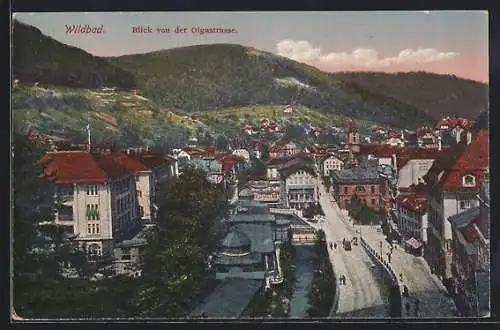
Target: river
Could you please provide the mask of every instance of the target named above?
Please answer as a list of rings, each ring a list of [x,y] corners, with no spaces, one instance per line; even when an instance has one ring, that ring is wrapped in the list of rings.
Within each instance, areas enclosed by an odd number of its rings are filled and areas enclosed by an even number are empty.
[[[309,308],[308,295],[312,284],[314,267],[313,260],[316,255],[314,249],[316,248],[312,245],[297,245],[295,248],[295,255],[293,263],[296,267],[295,272],[294,292],[290,304],[290,310],[289,314],[291,318],[308,318],[307,309]]]

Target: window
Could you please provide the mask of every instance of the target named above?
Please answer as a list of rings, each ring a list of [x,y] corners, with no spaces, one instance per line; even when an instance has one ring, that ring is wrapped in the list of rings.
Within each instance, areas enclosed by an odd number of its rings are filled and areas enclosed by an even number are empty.
[[[372,185],[371,188],[371,194],[375,194],[375,186]]]
[[[131,260],[131,253],[130,248],[122,248],[121,255],[121,260]]]
[[[344,187],[344,194],[348,194],[348,187]]]
[[[372,205],[376,205],[376,199],[371,199],[371,203]]]
[[[98,186],[96,185],[87,185],[87,195],[98,195]]]
[[[142,197],[142,191],[138,190],[137,191],[137,195],[138,197]]]
[[[459,201],[460,209],[464,210],[465,209],[469,209],[471,206],[471,200],[461,200]]]
[[[102,250],[100,246],[99,245],[94,243],[95,244],[91,244],[88,248],[88,260],[91,261],[97,261],[101,258],[102,254]]]
[[[140,178],[139,175],[135,175],[135,181],[138,182]]]
[[[99,223],[89,223],[87,226],[87,232],[89,235],[94,234],[99,234],[100,230],[99,225]]]
[[[364,193],[366,190],[363,186],[357,186],[355,189],[356,192],[360,192]]]
[[[96,204],[87,204],[86,209],[86,214],[87,220],[99,220],[99,216],[98,205]]]
[[[475,186],[475,177],[472,175],[465,175],[463,178],[463,186]]]
[[[140,206],[140,216],[143,217],[144,215],[144,207],[142,206]]]

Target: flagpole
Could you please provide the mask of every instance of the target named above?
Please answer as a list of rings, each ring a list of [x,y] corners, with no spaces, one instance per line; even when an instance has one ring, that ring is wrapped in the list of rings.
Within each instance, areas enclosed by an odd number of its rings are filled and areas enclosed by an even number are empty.
[[[88,144],[87,149],[89,153],[91,150],[91,127],[90,129],[91,114],[89,110],[88,115],[87,131],[88,135]]]

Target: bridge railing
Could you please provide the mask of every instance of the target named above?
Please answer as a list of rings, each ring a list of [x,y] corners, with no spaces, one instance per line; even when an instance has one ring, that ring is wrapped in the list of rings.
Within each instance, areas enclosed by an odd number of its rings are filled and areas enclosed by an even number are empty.
[[[367,242],[361,237],[360,240],[362,247],[371,255],[373,259],[375,259],[386,273],[387,274],[389,279],[393,286],[397,288],[398,291],[400,296],[399,298],[402,304],[403,301],[402,296],[402,291],[397,277],[395,273],[389,263],[383,259],[382,255],[381,255],[375,251],[372,247],[371,248]],[[401,310],[402,310],[403,305],[402,307],[401,305]]]

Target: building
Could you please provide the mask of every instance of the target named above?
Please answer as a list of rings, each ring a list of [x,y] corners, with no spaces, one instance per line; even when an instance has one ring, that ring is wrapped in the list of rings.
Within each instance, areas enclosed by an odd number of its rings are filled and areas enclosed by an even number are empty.
[[[313,167],[312,162],[308,162],[299,158],[295,158],[282,166],[279,170],[281,181],[281,199],[282,205],[286,208],[291,208],[299,210],[303,210],[312,204],[316,204],[319,199],[317,181],[317,175]]]
[[[476,197],[480,190],[481,185],[487,177],[486,172],[489,166],[489,156],[488,129],[480,129],[473,138],[464,139],[461,143],[455,146],[444,156],[435,161],[424,178],[428,188],[429,196],[429,216],[428,245],[426,246],[425,257],[430,266],[431,270],[439,276],[447,283],[452,276],[451,268],[452,260],[452,229],[448,218],[470,208],[479,206],[479,202]]]
[[[157,207],[155,202],[158,187],[166,182],[179,175],[179,171],[176,159],[170,156],[159,153],[155,153],[141,150],[127,149],[123,154],[136,162],[125,163],[125,165],[134,163],[135,167],[129,169],[135,173],[136,191],[137,198],[139,205],[139,215],[144,223],[149,223],[155,220]],[[136,166],[138,162],[143,166]]]
[[[55,216],[55,223],[69,228],[81,246],[85,251],[89,261],[112,260],[114,245],[135,230],[140,227],[139,214],[139,207],[136,192],[135,172],[130,169],[143,169],[142,164],[122,154],[106,154],[92,153],[85,151],[63,151],[59,152],[49,152],[39,161],[43,168],[42,176],[56,185],[57,192],[55,197],[58,205]]]
[[[331,172],[337,170],[341,170],[343,167],[343,161],[336,156],[332,154],[331,154],[324,156],[320,162],[320,171],[324,177],[329,177]]]
[[[333,172],[331,176],[332,190],[332,194],[335,200],[341,209],[346,209],[354,195],[358,196],[367,206],[375,210],[383,210],[389,208],[389,185],[387,180],[382,178],[379,173],[377,167],[364,167],[361,166]]]
[[[278,205],[280,202],[280,187],[279,183],[271,183],[268,181],[262,181],[264,180],[258,181],[253,180],[247,182],[247,185],[251,191],[254,197],[254,200],[259,202],[264,203],[271,205]]]
[[[239,199],[229,219],[225,220],[226,234],[212,260],[212,264],[217,279],[238,278],[261,280],[268,280],[276,283],[282,281],[282,275],[279,262],[279,247],[281,243],[291,239],[290,220],[278,219],[269,212],[269,207],[253,200],[254,196],[249,189],[243,189],[239,195]]]
[[[484,285],[477,282],[485,280],[489,282],[489,274],[490,270],[489,255],[490,251],[489,242],[489,184],[487,183],[482,186],[480,194],[478,196],[480,203],[480,207],[473,207],[448,218],[452,228],[452,249],[453,253],[452,262],[453,286],[453,292],[456,296],[457,305],[463,314],[467,316],[484,316],[489,313],[489,309],[484,307],[489,305],[482,303],[485,299],[487,292],[483,292]],[[490,299],[488,294],[486,300]]]
[[[396,220],[398,232],[404,241],[407,248],[418,255],[423,255],[424,251],[423,247],[427,244],[428,210],[428,201],[426,193],[418,192],[412,192],[408,193],[402,193],[396,197],[394,202],[396,211]]]
[[[424,177],[432,166],[435,160],[446,154],[449,150],[449,148],[434,149],[428,148],[427,149],[421,148],[405,148],[398,153],[396,157],[397,183],[399,189],[406,189],[413,185],[417,185],[423,182]]]

